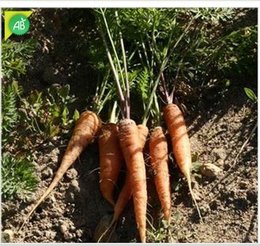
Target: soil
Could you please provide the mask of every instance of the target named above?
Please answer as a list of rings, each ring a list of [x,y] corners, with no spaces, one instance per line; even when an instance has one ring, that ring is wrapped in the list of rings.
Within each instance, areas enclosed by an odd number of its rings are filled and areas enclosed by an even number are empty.
[[[185,180],[177,168],[172,157],[169,165],[171,174],[172,204],[172,223],[168,225],[162,221],[161,209],[155,191],[151,174],[147,180],[149,189],[149,199],[147,220],[149,221],[147,234],[149,242],[227,243],[236,242],[242,243],[249,242],[254,243],[258,241],[257,233],[258,229],[257,212],[257,133],[256,128],[257,112],[256,107],[246,96],[241,85],[237,84],[225,90],[217,87],[203,90],[184,103],[187,109],[185,117],[188,125],[194,162],[193,179],[193,188],[201,211],[203,222],[199,219],[198,214],[194,206]],[[55,147],[52,143],[46,143],[39,152],[35,153],[37,157],[37,171],[40,181],[37,191],[31,198],[23,199],[2,203],[2,232],[6,231],[4,237],[11,242],[20,243],[96,242],[113,214],[113,208],[103,198],[99,190],[99,162],[97,141],[88,146],[80,158],[68,172],[57,187],[35,212],[20,232],[16,231],[31,207],[50,183],[64,153],[67,141],[57,138]],[[130,201],[110,238],[110,242],[139,242],[138,233],[136,228],[132,201]],[[211,164],[218,168],[209,175],[201,171],[204,164]],[[118,185],[117,194],[120,189],[124,178],[124,172],[122,172]],[[32,81],[38,89],[41,82],[36,79]],[[87,70],[81,66],[81,71]],[[70,81],[74,82],[73,75]],[[149,174],[149,164],[147,170]]]
[[[175,242],[212,242],[216,243],[233,242],[257,242],[257,147],[256,130],[250,135],[256,123],[256,110],[242,93],[241,88],[236,87],[230,90],[214,108],[204,101],[198,105],[196,111],[186,116],[189,129],[193,155],[196,159],[196,166],[210,163],[218,167],[222,170],[212,177],[202,175],[199,168],[193,172],[193,186],[204,222],[200,222],[197,212],[193,205],[188,191],[187,184],[173,163],[168,163],[171,167],[172,195],[172,224],[167,228],[162,224],[161,219],[158,215],[160,208],[151,180],[148,180],[150,197],[148,209],[149,213],[148,220],[154,221],[153,225],[157,230],[149,229],[151,235],[147,237],[150,242],[170,241]],[[96,228],[101,226],[111,219],[112,207],[103,199],[99,190],[98,155],[97,143],[93,142],[81,156],[79,161],[68,172],[59,185],[51,195],[34,214],[26,224],[21,232],[15,235],[13,242],[94,242],[97,235],[95,235]],[[18,227],[29,208],[28,204],[33,204],[50,182],[64,151],[64,147],[49,146],[39,157],[38,175],[41,179],[38,190],[31,200],[22,202],[18,200],[4,204],[2,231],[8,229],[16,232]],[[118,242],[133,242],[138,241],[133,212],[132,200],[125,210],[110,240]],[[171,240],[166,235],[166,229],[171,231]],[[248,138],[246,145],[241,148]]]

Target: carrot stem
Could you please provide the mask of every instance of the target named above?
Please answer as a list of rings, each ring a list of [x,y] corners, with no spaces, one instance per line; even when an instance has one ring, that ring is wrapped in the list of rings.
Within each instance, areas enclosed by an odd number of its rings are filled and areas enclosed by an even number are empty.
[[[125,85],[126,89],[125,98],[125,102],[126,118],[130,119],[130,92],[128,76],[127,68],[126,55],[125,50],[124,43],[122,35],[122,33],[119,29],[119,34],[121,47],[123,59],[125,75]],[[120,25],[118,13],[118,11],[115,11],[115,14],[118,25]]]
[[[104,10],[102,9],[100,9],[102,14],[103,19],[106,29],[108,35],[112,48],[114,54],[116,58],[117,64],[119,68],[120,75],[123,83],[123,88],[125,89],[124,79],[122,71],[123,71],[121,67],[120,61],[118,56],[116,50],[113,39],[112,38],[111,33],[109,29],[108,24],[106,19]]]
[[[143,124],[147,124],[146,123],[148,119],[148,115],[149,115],[153,100],[153,98],[159,83],[161,75],[163,72],[165,68],[167,63],[166,60],[164,60],[161,65],[159,73],[156,80],[155,80],[153,89],[152,89],[150,98],[144,114],[143,120]]]
[[[163,87],[165,97],[166,101],[168,104],[172,102],[173,98],[172,99],[170,95],[169,95],[165,79],[163,72],[161,75],[162,88]]]
[[[119,76],[114,64],[112,57],[110,52],[103,32],[101,28],[100,31],[105,47],[108,59],[114,76],[116,84],[119,97],[120,101],[120,105],[121,113],[123,118],[125,117],[124,110],[124,103],[125,99],[123,94],[119,79]]]
[[[113,105],[113,106],[110,116],[109,122],[112,123],[116,123],[117,121],[116,113],[117,105],[117,101],[115,101]]]
[[[95,99],[93,103],[93,111],[97,113],[98,116],[102,110],[104,106],[111,97],[113,90],[112,88],[108,90],[107,91],[108,87],[107,86],[110,73],[110,70],[107,70],[107,72],[104,77],[102,81],[99,84],[96,90],[95,97],[94,97]]]
[[[105,46],[107,55],[114,75],[117,88],[120,99],[120,107],[123,119],[126,118],[130,119],[130,92],[128,76],[127,68],[126,55],[123,39],[121,31],[119,31],[119,35],[122,54],[123,58],[124,70],[122,69],[118,55],[116,51],[115,45],[111,35],[108,24],[106,18],[105,13],[103,9],[101,9],[101,11],[106,30],[113,52],[117,65],[117,69],[114,63],[110,52],[101,26],[101,33]],[[119,19],[117,10],[116,12],[115,10],[115,14],[116,20],[118,25],[120,25]],[[125,78],[123,75],[123,70],[125,73]],[[121,84],[120,81],[120,77],[121,79]],[[122,89],[123,86],[123,91]]]

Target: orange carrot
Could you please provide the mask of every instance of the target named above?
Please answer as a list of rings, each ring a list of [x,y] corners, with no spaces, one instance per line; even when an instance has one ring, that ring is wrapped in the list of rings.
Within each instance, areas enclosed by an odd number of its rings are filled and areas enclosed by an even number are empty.
[[[130,181],[130,175],[128,171],[126,174],[126,178],[125,183],[119,195],[116,203],[114,209],[114,213],[113,218],[111,223],[113,223],[118,220],[119,217],[123,211],[127,203],[130,199],[132,195],[132,189]]]
[[[170,182],[168,166],[168,150],[167,141],[162,128],[158,126],[154,128],[150,136],[149,145],[149,149],[152,167],[155,175],[154,178],[155,184],[159,199],[163,208],[164,218],[168,221],[170,220],[171,206],[171,201]]]
[[[164,111],[163,112],[164,116],[171,139],[172,144],[173,148],[173,153],[176,160],[178,166],[183,174],[186,178],[191,195],[196,207],[199,215],[201,219],[200,211],[193,193],[191,186],[191,170],[192,166],[191,155],[190,143],[188,135],[187,130],[186,124],[182,113],[180,109],[176,104],[170,103],[164,107]]]
[[[114,205],[113,192],[118,178],[122,163],[123,159],[121,151],[119,144],[118,135],[118,128],[116,124],[112,123],[108,123],[101,128],[101,133],[99,137],[99,145],[100,167],[100,189],[103,196],[107,201]]]
[[[141,242],[146,242],[146,221],[147,199],[146,176],[145,164],[144,160],[141,143],[139,136],[138,129],[134,121],[130,119],[124,119],[119,122],[119,136],[120,144],[130,177],[130,183],[132,187],[133,194],[133,198],[135,214],[136,221],[140,236]]]
[[[148,126],[142,125],[144,124],[141,124],[137,125],[137,126],[139,134],[139,136],[141,143],[142,149],[144,148],[146,141],[149,131],[147,127]]]
[[[116,222],[126,206],[132,195],[132,186],[130,182],[130,174],[128,170],[126,174],[126,179],[123,187],[119,195],[114,207],[114,214],[112,220],[110,224],[106,230],[101,236],[99,239],[99,243],[101,239],[102,239],[115,223]],[[149,131],[147,127],[144,125],[138,124],[140,125],[137,125],[139,135],[139,139],[141,144],[141,148],[143,149],[146,141],[147,136]],[[111,235],[113,231],[109,234]]]
[[[120,193],[114,208],[114,214],[113,218],[112,223],[116,221],[118,219],[130,198],[131,198],[132,194],[132,192],[130,180],[130,176],[129,171],[127,171],[125,183]],[[141,143],[141,148],[143,149],[145,144],[148,133],[149,132],[147,127],[143,125],[137,125],[138,130],[139,134],[139,138]]]
[[[76,124],[71,138],[69,142],[64,155],[60,166],[56,173],[54,178],[50,185],[37,202],[26,217],[20,229],[21,229],[26,221],[31,215],[35,210],[45,199],[53,190],[62,178],[65,173],[69,168],[75,161],[79,156],[86,146],[93,140],[95,135],[97,134],[101,127],[101,121],[99,117],[95,113],[91,111],[84,111],[81,115]]]
[[[116,223],[124,209],[130,199],[132,195],[132,189],[130,181],[130,176],[128,171],[126,174],[126,179],[123,187],[119,195],[114,207],[114,212],[113,217],[109,225],[99,238],[98,242],[102,242],[101,241],[108,232],[113,228],[111,232],[109,233],[108,240],[109,240],[113,232],[116,225]]]

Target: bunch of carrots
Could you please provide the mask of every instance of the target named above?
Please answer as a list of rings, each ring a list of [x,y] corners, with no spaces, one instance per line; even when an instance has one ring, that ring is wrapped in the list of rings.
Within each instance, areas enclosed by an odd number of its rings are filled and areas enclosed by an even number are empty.
[[[128,118],[120,120],[117,124],[111,122],[104,124],[96,113],[92,111],[85,111],[80,116],[76,124],[71,138],[69,142],[60,165],[52,182],[49,187],[44,193],[26,217],[25,222],[36,209],[53,190],[61,180],[63,176],[76,160],[88,144],[98,138],[100,162],[100,190],[103,196],[114,208],[114,214],[111,223],[111,227],[118,220],[131,197],[133,198],[135,215],[137,226],[140,236],[141,242],[146,242],[146,214],[147,204],[146,171],[143,150],[145,143],[148,142],[150,159],[150,162],[155,174],[154,179],[155,185],[162,208],[165,219],[170,222],[171,214],[171,202],[170,177],[168,167],[168,158],[169,152],[165,132],[161,126],[156,126],[149,132],[147,127],[141,124],[137,125],[132,119]],[[163,116],[172,142],[174,157],[179,168],[187,180],[192,195],[190,171],[191,173],[191,155],[189,138],[187,133],[187,129],[183,115],[177,104],[169,103],[163,108]],[[127,169],[126,178],[123,187],[116,200],[114,198],[114,193],[120,171],[124,162],[125,161]]]
[[[100,110],[86,111],[81,114],[76,124],[60,165],[52,182],[48,188],[30,211],[24,220],[24,224],[36,209],[53,190],[61,180],[63,176],[76,160],[88,144],[98,139],[99,150],[100,182],[100,191],[105,199],[114,207],[114,214],[111,223],[100,239],[115,225],[127,204],[130,199],[133,199],[135,218],[140,237],[140,242],[146,242],[146,224],[147,202],[148,198],[147,189],[147,179],[146,168],[143,150],[146,143],[149,147],[149,161],[154,172],[154,181],[163,212],[164,217],[170,224],[171,214],[171,201],[170,178],[168,167],[169,155],[169,151],[165,134],[167,132],[161,127],[161,123],[164,119],[172,144],[172,151],[174,155],[176,163],[183,174],[187,181],[191,196],[196,206],[200,217],[199,209],[193,194],[191,186],[191,169],[192,167],[190,143],[183,114],[174,98],[174,90],[169,94],[166,87],[166,83],[163,74],[166,65],[163,61],[158,75],[152,85],[151,90],[151,94],[142,124],[138,124],[131,119],[130,104],[130,92],[127,74],[127,66],[124,45],[121,34],[120,37],[120,42],[123,55],[123,63],[124,67],[122,69],[119,61],[113,59],[109,49],[109,43],[113,46],[113,41],[107,27],[109,42],[105,39],[105,34],[101,32],[106,50],[108,59],[114,78],[120,104],[121,119],[119,121],[115,116],[117,109],[117,102],[115,102],[109,122],[103,123],[99,116]],[[126,168],[126,175],[125,182],[116,200],[115,198],[115,189],[122,168],[125,162]],[[157,89],[159,82],[164,89],[164,95],[167,102],[162,111],[159,107],[158,98],[156,95]],[[153,128],[149,131],[146,125],[148,113],[153,105],[158,120],[154,121]],[[101,12],[105,25],[107,25],[104,12],[102,9]],[[120,72],[124,72],[126,76],[121,76],[117,69],[118,67]],[[118,56],[115,49],[112,49],[115,57]],[[102,96],[106,93],[102,90]]]

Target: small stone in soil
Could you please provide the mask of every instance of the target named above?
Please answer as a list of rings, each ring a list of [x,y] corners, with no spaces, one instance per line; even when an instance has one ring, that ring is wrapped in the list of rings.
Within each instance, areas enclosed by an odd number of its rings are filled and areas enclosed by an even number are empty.
[[[8,229],[4,230],[1,236],[2,237],[0,238],[5,240],[5,242],[9,243],[7,242],[12,242],[14,238],[14,232],[12,230]],[[2,239],[1,241],[3,241]]]
[[[58,161],[58,157],[60,152],[58,148],[56,148],[52,150],[50,154],[50,158],[53,163],[57,163]]]
[[[48,167],[44,169],[41,174],[43,179],[47,179],[53,176],[53,170],[49,167]]]
[[[72,168],[68,170],[65,175],[67,176],[65,177],[69,180],[72,180],[76,178],[78,174],[77,170],[74,168]]]
[[[202,216],[205,216],[210,210],[210,209],[209,205],[205,204],[205,205],[200,207],[200,211]]]
[[[27,196],[24,198],[25,203],[26,202],[27,203],[32,203],[36,201],[37,198],[38,200],[38,196],[36,194],[32,194]]]
[[[83,236],[83,230],[82,229],[78,229],[76,232],[76,236],[79,238]]]
[[[64,234],[64,239],[68,241],[69,240],[73,239],[75,237],[75,233],[71,233],[67,232],[68,233]]]
[[[70,226],[70,231],[74,232],[76,229],[77,228],[73,225]]]
[[[56,198],[55,198],[54,194],[51,194],[46,200],[47,202],[52,204],[56,202]]]
[[[47,231],[44,233],[46,238],[49,239],[54,239],[56,235],[56,232],[52,231]]]
[[[224,148],[217,148],[213,149],[212,153],[214,154],[217,159],[222,159],[223,161],[226,157],[226,152]]]
[[[241,180],[239,184],[240,189],[246,189],[248,184],[246,181],[242,180]]]
[[[220,166],[224,165],[224,160],[222,159],[218,159],[217,162],[219,165]]]
[[[80,191],[79,184],[78,180],[75,179],[71,181],[70,188],[68,188],[72,191],[79,192]]]
[[[59,229],[60,229],[61,232],[64,236],[68,231],[68,229],[66,225],[65,224],[61,224]]]
[[[209,163],[205,164],[204,164],[200,167],[200,171],[204,176],[208,177],[213,178],[217,177],[220,172],[221,174],[222,169],[213,164]]]

